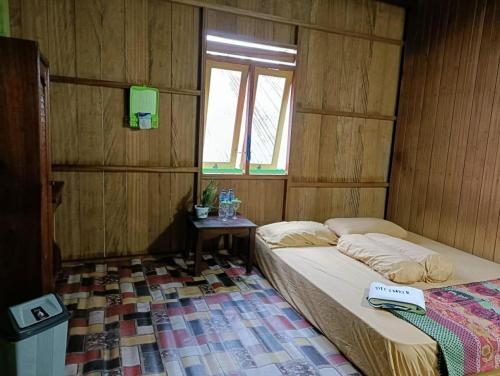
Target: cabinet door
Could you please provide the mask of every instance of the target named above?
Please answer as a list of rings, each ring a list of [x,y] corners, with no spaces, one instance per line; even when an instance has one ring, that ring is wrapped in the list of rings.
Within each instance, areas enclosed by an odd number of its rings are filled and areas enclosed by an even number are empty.
[[[48,94],[49,76],[49,72],[47,64],[40,57],[39,62],[39,83],[38,87],[39,93],[39,131],[40,169],[41,191],[40,226],[41,224],[41,265],[42,287],[44,292],[52,291],[54,286],[53,269],[53,216],[50,181],[51,177],[50,143],[49,124],[49,111],[48,107],[49,101]]]
[[[35,298],[50,290],[52,286],[52,223],[49,181],[50,167],[48,124],[48,72],[47,65],[42,64],[36,42],[12,38],[0,38],[0,94],[1,102],[0,121],[1,134],[0,141],[0,264],[2,268],[0,275],[0,309]]]

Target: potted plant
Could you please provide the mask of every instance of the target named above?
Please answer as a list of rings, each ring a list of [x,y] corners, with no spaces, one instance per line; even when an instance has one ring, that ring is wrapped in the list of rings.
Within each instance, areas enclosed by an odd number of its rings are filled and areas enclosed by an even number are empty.
[[[196,205],[195,206],[196,217],[201,219],[203,218],[207,218],[210,210],[212,208],[217,196],[218,189],[216,184],[212,180],[203,191],[201,196],[201,200],[200,204]]]

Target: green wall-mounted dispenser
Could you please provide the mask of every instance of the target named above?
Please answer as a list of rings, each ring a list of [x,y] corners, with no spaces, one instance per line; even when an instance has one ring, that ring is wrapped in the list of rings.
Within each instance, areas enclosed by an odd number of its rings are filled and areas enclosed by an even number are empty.
[[[131,128],[148,129],[154,129],[158,128],[159,91],[158,89],[150,87],[140,86],[130,86],[129,109],[129,123]]]
[[[7,0],[0,0],[0,36],[9,37],[10,35],[10,27],[9,8],[9,1]]]

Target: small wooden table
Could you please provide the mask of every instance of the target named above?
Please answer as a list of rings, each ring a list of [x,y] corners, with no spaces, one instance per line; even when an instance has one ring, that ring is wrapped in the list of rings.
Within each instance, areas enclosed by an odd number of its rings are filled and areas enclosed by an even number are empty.
[[[248,236],[248,246],[246,272],[250,273],[252,269],[255,247],[255,234],[257,225],[252,222],[243,216],[239,215],[234,219],[223,220],[217,216],[210,216],[204,219],[199,219],[194,216],[190,215],[188,220],[189,224],[189,229],[187,237],[195,240],[195,275],[197,276],[201,274],[202,247],[203,241],[222,236],[223,235],[237,235]],[[190,247],[186,246],[186,253],[189,254]]]

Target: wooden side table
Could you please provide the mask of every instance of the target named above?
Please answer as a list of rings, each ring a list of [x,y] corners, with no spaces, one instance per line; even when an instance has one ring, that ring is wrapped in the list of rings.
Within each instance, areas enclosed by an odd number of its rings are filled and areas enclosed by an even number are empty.
[[[199,219],[194,216],[189,216],[189,229],[187,237],[193,239],[195,243],[195,275],[197,276],[201,274],[202,247],[203,241],[222,236],[223,235],[248,235],[248,246],[246,272],[250,273],[252,269],[255,247],[255,235],[257,225],[239,214],[237,218],[224,221],[217,216],[210,216],[204,219]],[[189,254],[190,247],[186,246],[186,253]]]

